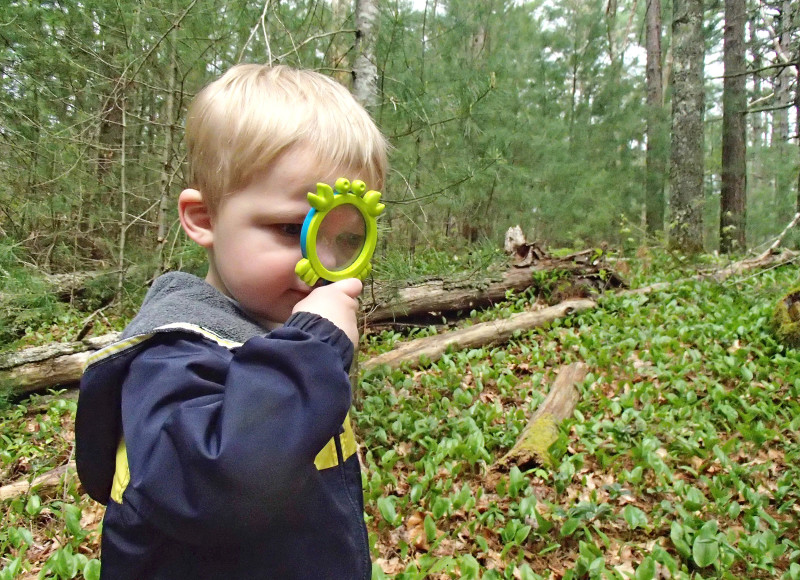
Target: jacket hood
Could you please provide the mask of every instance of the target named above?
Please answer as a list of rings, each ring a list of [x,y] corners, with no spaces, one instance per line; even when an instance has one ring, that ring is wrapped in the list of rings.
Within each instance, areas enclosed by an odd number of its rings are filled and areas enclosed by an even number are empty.
[[[151,338],[162,332],[188,332],[200,335],[228,348],[237,347],[252,337],[268,332],[245,314],[239,305],[196,276],[180,272],[170,272],[158,278],[148,292],[139,312],[122,333],[119,340],[96,353],[87,361],[81,381],[78,408],[76,416],[76,461],[80,480],[90,497],[102,503],[108,503],[115,468],[117,449],[122,436],[121,397],[122,384],[128,373],[130,363]]]

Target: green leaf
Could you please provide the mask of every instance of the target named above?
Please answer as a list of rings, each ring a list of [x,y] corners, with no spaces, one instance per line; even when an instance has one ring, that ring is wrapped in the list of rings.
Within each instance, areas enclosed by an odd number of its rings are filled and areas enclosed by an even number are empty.
[[[458,566],[461,573],[461,578],[468,580],[477,580],[480,572],[480,565],[476,559],[470,554],[464,554],[458,558]]]
[[[599,556],[592,561],[588,568],[589,574],[593,577],[600,573],[601,571],[605,569],[605,560],[603,556]]]
[[[22,563],[23,559],[20,555],[9,562],[5,567],[0,570],[0,580],[11,580],[17,577],[22,571]]]
[[[729,505],[726,511],[729,518],[732,519],[736,519],[741,512],[741,506],[738,502],[734,501],[729,504]]]
[[[434,518],[438,520],[442,518],[448,511],[450,507],[450,500],[447,498],[439,496],[434,502],[432,509],[432,513]]]
[[[77,538],[82,538],[85,536],[85,532],[80,524],[82,513],[80,508],[73,504],[63,504],[63,511],[66,527],[70,534]]]
[[[388,496],[384,497],[378,498],[377,503],[379,511],[381,515],[387,523],[394,527],[400,526],[401,520],[400,516],[397,514],[395,506],[396,496]]]
[[[428,542],[433,542],[436,538],[436,527],[433,518],[427,513],[424,520],[424,529],[426,534],[426,538]]]
[[[700,490],[694,487],[690,487],[683,504],[686,510],[693,512],[698,510],[706,503],[706,499]]]
[[[700,567],[705,567],[709,566],[718,560],[719,556],[719,545],[716,539],[701,537],[699,534],[695,539],[692,548],[692,556],[696,564]]]
[[[384,572],[380,565],[376,562],[372,563],[371,580],[389,580],[389,576]]]
[[[563,537],[569,536],[573,534],[581,524],[581,520],[578,518],[568,518],[564,523],[561,528],[560,534]]]
[[[670,539],[677,550],[683,557],[689,557],[693,551],[685,539],[685,532],[683,527],[678,521],[673,521],[672,526],[671,524]]]
[[[655,578],[656,570],[656,560],[650,556],[646,556],[636,570],[634,576],[634,580],[652,580]]]
[[[710,520],[703,525],[698,532],[697,536],[706,539],[711,539],[715,538],[718,531],[718,525],[716,520]]]
[[[75,577],[78,572],[78,562],[71,550],[70,546],[65,546],[67,547],[57,550],[48,560],[48,562],[52,562],[53,570],[57,573],[60,578],[70,579]]]
[[[630,504],[627,504],[623,510],[623,516],[631,530],[641,527],[647,526],[648,522],[647,516],[641,509]]]
[[[100,560],[96,559],[92,559],[87,562],[83,572],[85,580],[99,580],[100,576],[101,564]]]
[[[29,515],[33,517],[37,516],[41,512],[42,508],[41,503],[39,496],[34,494],[30,496],[26,504],[25,508],[25,512]]]
[[[524,497],[520,500],[518,509],[520,516],[525,518],[533,516],[536,510],[537,499],[534,495],[529,495]]]
[[[32,533],[29,529],[22,527],[17,527],[9,529],[9,538],[13,546],[18,549],[22,549],[22,548],[33,544],[33,537]]]
[[[514,537],[514,541],[517,545],[521,545],[529,535],[532,528],[530,525],[525,525],[519,527],[516,532]]]
[[[792,562],[788,570],[784,575],[783,578],[787,580],[800,580],[800,565],[796,562]]]
[[[512,497],[517,497],[520,491],[526,487],[528,482],[518,466],[513,466],[509,473],[509,495]]]

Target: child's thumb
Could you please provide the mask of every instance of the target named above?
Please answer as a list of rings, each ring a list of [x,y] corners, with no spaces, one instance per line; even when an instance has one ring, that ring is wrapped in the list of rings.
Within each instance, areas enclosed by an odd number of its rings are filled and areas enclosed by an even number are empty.
[[[358,278],[349,278],[334,283],[332,286],[336,286],[340,291],[353,298],[357,298],[363,289],[363,283]]]

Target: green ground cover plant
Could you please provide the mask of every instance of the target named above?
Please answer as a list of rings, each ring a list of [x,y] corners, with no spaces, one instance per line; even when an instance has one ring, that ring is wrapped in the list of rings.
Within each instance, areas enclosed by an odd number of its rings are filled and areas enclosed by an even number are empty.
[[[800,267],[789,265],[718,282],[689,280],[646,295],[604,295],[597,308],[518,335],[505,346],[454,351],[420,368],[378,369],[361,374],[354,418],[362,449],[365,502],[374,562],[373,578],[415,579],[676,578],[684,579],[800,578],[800,434],[800,362],[797,351],[776,341],[770,327],[775,301],[797,284]],[[101,508],[82,494],[74,476],[55,490],[3,500],[3,526],[0,532],[0,578],[98,578]],[[11,403],[0,416],[0,485],[42,473],[70,460],[75,402],[66,392]],[[553,465],[499,472],[491,467],[514,443],[535,408],[543,400],[560,364],[584,361],[591,371],[579,388],[581,397],[573,417],[562,423],[557,441],[550,449]],[[681,278],[681,269],[667,258],[648,258],[630,264],[630,279],[639,287],[656,280]],[[532,306],[532,296],[513,297],[490,312],[473,313],[473,319],[504,316]],[[388,331],[365,339],[363,359],[409,337]],[[417,331],[418,335],[435,333],[432,327]]]

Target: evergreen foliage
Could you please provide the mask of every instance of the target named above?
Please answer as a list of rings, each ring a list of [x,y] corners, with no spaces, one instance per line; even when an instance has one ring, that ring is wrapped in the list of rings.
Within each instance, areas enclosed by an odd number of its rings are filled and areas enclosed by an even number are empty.
[[[381,98],[374,114],[393,144],[393,172],[384,196],[389,205],[387,242],[413,250],[450,240],[500,240],[506,228],[517,223],[538,240],[555,245],[621,241],[619,220],[642,224],[645,187],[645,148],[644,59],[638,47],[644,24],[644,4],[602,1],[535,2],[445,0],[423,4],[382,4],[375,48]],[[151,262],[154,269],[177,267],[182,238],[174,216],[174,200],[183,183],[181,128],[187,102],[200,87],[237,61],[276,61],[319,69],[347,83],[354,23],[352,13],[336,14],[329,3],[312,0],[284,3],[173,0],[169,3],[87,1],[79,9],[57,2],[28,3],[15,0],[0,6],[2,30],[0,89],[0,167],[0,225],[3,235],[18,245],[19,258],[48,273],[92,270]],[[760,244],[791,218],[796,202],[797,147],[765,138],[772,116],[769,98],[779,68],[766,68],[752,77],[752,98],[766,109],[751,118],[750,177],[748,238]],[[705,235],[707,249],[716,248],[720,173],[718,124],[720,79],[710,74],[706,80],[708,110]],[[749,13],[752,58],[767,67],[779,61],[770,42],[779,15],[787,54],[796,54],[799,36],[793,14],[784,15],[778,2],[757,5]],[[722,2],[706,5],[704,31],[709,63],[719,62]],[[671,6],[665,2],[663,52],[669,53]],[[162,195],[167,208],[166,223],[159,225]]]

